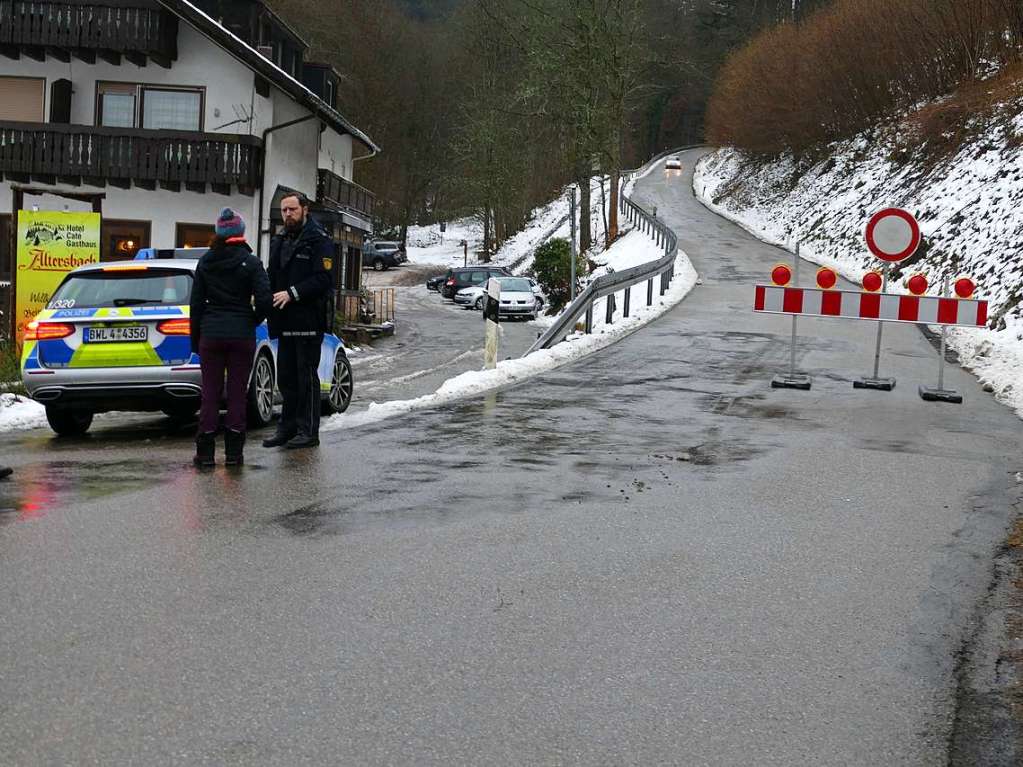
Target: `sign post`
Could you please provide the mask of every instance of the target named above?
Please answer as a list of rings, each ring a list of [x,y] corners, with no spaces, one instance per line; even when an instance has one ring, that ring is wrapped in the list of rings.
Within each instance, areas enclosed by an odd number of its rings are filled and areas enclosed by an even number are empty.
[[[495,369],[498,351],[500,294],[501,290],[500,282],[495,278],[489,278],[486,287],[486,300],[483,313],[485,321],[485,344],[484,353],[486,369]]]
[[[792,322],[790,352],[790,367],[788,375],[775,375],[772,379],[771,384],[772,388],[792,388],[804,390],[810,390],[813,381],[809,375],[797,374],[795,369],[797,326],[797,315],[792,315]],[[797,240],[795,250],[794,284],[799,286],[800,258],[800,244]]]
[[[575,300],[576,286],[577,233],[576,232],[576,191],[574,186],[572,186],[569,193],[570,206],[571,238],[570,259],[571,257],[570,276],[570,303]]]
[[[49,211],[19,210],[17,222],[17,247],[15,291],[15,342],[20,349],[26,324],[48,303],[52,294],[68,272],[79,266],[98,262],[100,258],[100,214],[93,212],[77,213]]]
[[[926,401],[935,401],[959,404],[963,402],[963,395],[956,390],[944,389],[944,374],[947,332],[947,326],[942,324],[939,359],[938,380],[937,387],[928,387],[921,385],[918,390],[920,397]],[[972,280],[966,277],[960,277],[955,280],[954,289],[957,298],[970,299],[976,287]],[[942,296],[949,298],[949,279],[946,273],[942,287]]]
[[[921,239],[920,228],[915,218],[907,211],[897,208],[885,208],[874,214],[868,222],[865,232],[865,238],[868,249],[875,257],[884,262],[882,293],[887,291],[890,265],[907,259],[918,249]],[[887,391],[893,390],[897,381],[893,377],[879,377],[879,362],[884,321],[878,320],[873,376],[856,378],[853,382],[854,388],[863,388]]]

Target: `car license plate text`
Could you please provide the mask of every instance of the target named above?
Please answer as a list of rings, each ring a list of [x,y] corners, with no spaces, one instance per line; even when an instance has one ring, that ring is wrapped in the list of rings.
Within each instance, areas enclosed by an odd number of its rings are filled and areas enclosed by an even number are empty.
[[[86,327],[83,342],[90,343],[148,341],[148,328],[144,326],[116,326],[112,327]]]

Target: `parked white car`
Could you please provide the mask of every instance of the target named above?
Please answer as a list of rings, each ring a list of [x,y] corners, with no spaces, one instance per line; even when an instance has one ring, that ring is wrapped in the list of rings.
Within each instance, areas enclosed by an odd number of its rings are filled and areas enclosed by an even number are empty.
[[[535,319],[537,313],[545,304],[534,281],[525,277],[498,277],[501,287],[499,315],[503,317],[517,316]],[[453,298],[455,303],[466,308],[483,309],[486,299],[485,286],[471,286],[458,291]]]

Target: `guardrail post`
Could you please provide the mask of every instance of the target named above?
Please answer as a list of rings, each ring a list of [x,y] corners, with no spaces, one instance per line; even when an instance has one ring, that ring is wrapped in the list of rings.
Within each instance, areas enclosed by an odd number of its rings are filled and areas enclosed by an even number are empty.
[[[651,306],[653,298],[653,278],[648,279],[647,292],[647,306]]]
[[[593,318],[593,306],[591,302],[587,309],[585,317],[585,334],[592,334]]]
[[[624,296],[623,317],[628,318],[630,314],[630,304],[631,286],[626,288],[624,292]]]
[[[614,293],[607,295],[605,319],[605,324],[613,324],[614,300],[615,302]]]

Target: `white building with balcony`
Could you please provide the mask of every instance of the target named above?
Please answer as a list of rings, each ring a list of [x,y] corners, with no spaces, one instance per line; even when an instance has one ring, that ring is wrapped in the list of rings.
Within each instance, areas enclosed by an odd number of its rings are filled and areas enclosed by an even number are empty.
[[[307,46],[287,24],[258,0],[0,0],[0,280],[10,279],[18,209],[95,210],[102,214],[101,258],[108,260],[131,258],[139,247],[201,246],[209,240],[218,211],[229,205],[246,218],[250,243],[266,258],[280,191],[297,189],[314,201],[315,216],[331,231],[339,245],[335,267],[336,285],[343,290],[359,288],[361,239],[371,230],[373,195],[353,182],[354,162],[380,149],[337,110],[338,74],[328,66],[303,61]]]

